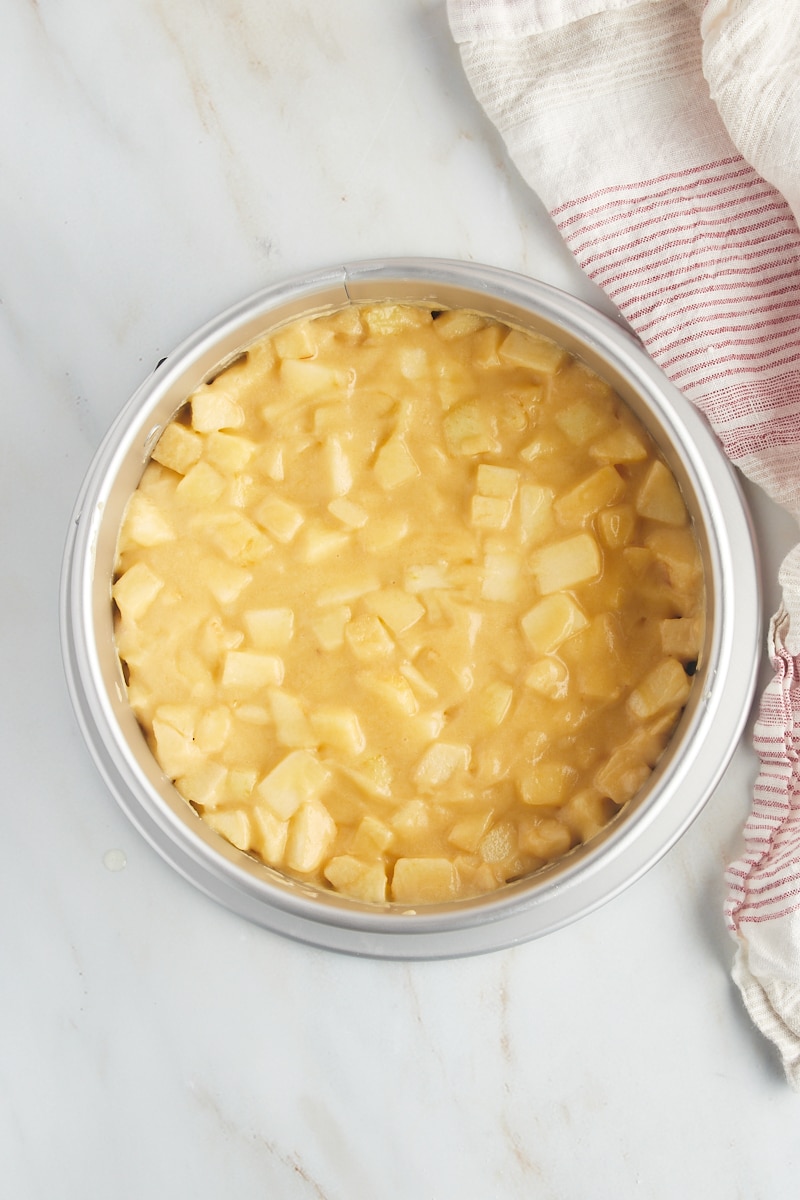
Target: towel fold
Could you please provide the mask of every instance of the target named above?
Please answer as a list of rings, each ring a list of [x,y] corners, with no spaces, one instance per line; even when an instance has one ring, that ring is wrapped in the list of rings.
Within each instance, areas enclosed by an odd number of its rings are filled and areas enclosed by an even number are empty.
[[[734,465],[800,519],[800,28],[795,5],[770,0],[448,0],[449,23],[474,94],[503,137],[520,173],[544,202],[581,268],[608,294],[659,366],[705,414]],[[775,674],[762,699],[754,739],[760,765],[741,857],[728,868],[725,919],[737,945],[733,974],[754,1023],[776,1044],[789,1082],[800,1090],[800,686],[800,545],[788,555],[780,571],[784,603],[771,622],[768,649]]]

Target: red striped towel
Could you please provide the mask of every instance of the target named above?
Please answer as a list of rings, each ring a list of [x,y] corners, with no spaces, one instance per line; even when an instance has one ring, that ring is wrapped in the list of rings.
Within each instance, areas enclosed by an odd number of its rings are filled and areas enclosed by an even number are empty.
[[[545,0],[448,0],[449,20],[470,83],[526,181],[541,196],[578,263],[607,293],[663,370],[707,416],[732,462],[795,516],[800,517],[800,78],[800,25],[795,6],[776,0]],[[761,764],[741,857],[728,868],[725,918],[737,945],[733,973],[754,1022],[777,1045],[789,1082],[800,1089],[800,608],[800,546],[787,557],[781,571],[783,605],[770,624],[769,648],[775,676],[763,696],[754,740]]]

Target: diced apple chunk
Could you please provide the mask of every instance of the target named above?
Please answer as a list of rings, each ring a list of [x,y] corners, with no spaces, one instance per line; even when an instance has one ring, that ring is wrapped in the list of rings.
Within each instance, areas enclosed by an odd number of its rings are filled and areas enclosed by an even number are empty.
[[[333,651],[340,648],[344,643],[344,630],[351,617],[351,609],[347,606],[338,606],[311,621],[310,626],[322,649],[326,651]]]
[[[392,793],[392,769],[385,755],[377,754],[361,760],[357,767],[343,762],[339,762],[340,769],[362,789],[370,797],[390,798]]]
[[[228,772],[226,791],[226,800],[238,804],[243,805],[248,804],[259,775],[256,770],[248,768],[231,768]]]
[[[497,449],[496,436],[487,415],[475,400],[467,400],[452,408],[446,415],[443,422],[443,428],[448,450],[452,455],[474,455],[491,451]]]
[[[508,714],[514,694],[512,686],[501,680],[495,680],[485,686],[481,693],[479,706],[482,717],[488,727],[496,727],[500,725]]]
[[[349,493],[353,485],[353,473],[350,458],[345,450],[339,437],[331,436],[325,441],[324,452],[331,491],[334,497],[343,497]]]
[[[299,507],[275,496],[266,498],[256,509],[254,515],[259,524],[278,541],[285,544],[293,539],[304,522],[304,516]]]
[[[206,621],[198,632],[196,640],[196,645],[206,661],[210,662],[216,665],[220,662],[228,650],[238,649],[244,639],[243,633],[226,622],[221,615],[215,614]]]
[[[398,637],[414,626],[425,614],[425,608],[415,597],[401,588],[390,587],[375,591],[365,596],[364,602],[367,609],[379,617],[384,624]]]
[[[532,553],[530,563],[532,573],[542,594],[547,595],[596,579],[602,568],[602,555],[596,540],[589,532],[583,532],[564,540],[541,547]]]
[[[199,805],[206,809],[215,807],[224,797],[224,787],[228,773],[224,766],[210,759],[206,760],[176,779],[176,786],[183,796],[191,802]]]
[[[430,827],[430,813],[428,804],[424,800],[416,799],[407,802],[395,812],[391,819],[391,825],[395,834],[403,838],[414,838],[419,834],[425,832]]]
[[[643,721],[651,717],[668,710],[682,707],[688,698],[691,687],[691,680],[680,662],[674,658],[665,658],[655,667],[651,669],[639,685],[630,695],[627,702],[629,711],[638,719]]]
[[[257,448],[256,443],[244,437],[220,431],[210,433],[206,440],[205,458],[212,465],[226,474],[235,474],[243,470],[254,455]]]
[[[373,815],[367,814],[362,819],[354,835],[351,847],[352,852],[364,858],[372,858],[385,852],[393,842],[395,834],[385,823]]]
[[[326,878],[336,891],[367,903],[381,904],[385,902],[387,897],[387,877],[385,865],[379,862],[365,862],[352,855],[342,855],[331,858],[323,872]]]
[[[432,320],[431,314],[428,310],[407,305],[400,305],[389,303],[380,303],[368,307],[363,314],[363,320],[370,334],[381,337],[390,336],[418,326],[430,325]]]
[[[398,369],[403,378],[416,381],[426,378],[430,368],[430,361],[427,351],[422,347],[404,346],[399,349],[397,364]]]
[[[567,525],[583,525],[599,510],[617,501],[625,491],[625,482],[614,466],[604,466],[561,496],[554,506],[554,510],[560,522]]]
[[[207,433],[223,429],[233,429],[241,427],[245,419],[243,408],[225,392],[221,376],[219,382],[209,385],[193,395],[191,400],[192,426],[199,433]]]
[[[384,490],[392,490],[420,475],[420,469],[402,437],[394,435],[378,451],[374,467],[375,479]]]
[[[180,731],[167,721],[155,717],[152,722],[152,727],[158,761],[166,775],[173,779],[185,774],[192,769],[202,764],[204,757],[194,743],[192,735]]]
[[[530,767],[522,775],[518,782],[521,799],[527,804],[533,806],[557,806],[564,800],[568,784],[576,773],[564,763],[540,763]]]
[[[307,750],[299,749],[291,752],[274,767],[257,786],[256,791],[261,802],[280,819],[287,820],[305,803],[317,799],[329,781],[330,773],[315,754]]]
[[[248,696],[267,687],[281,685],[284,669],[283,661],[279,656],[251,651],[230,650],[225,656],[221,682],[222,687],[226,692],[238,696]]]
[[[632,506],[628,504],[621,504],[605,509],[597,514],[597,526],[600,537],[604,545],[611,549],[615,549],[628,545],[633,539],[636,527],[636,514]]]
[[[129,543],[144,547],[150,547],[167,543],[175,539],[174,530],[163,514],[161,508],[149,497],[137,491],[130,499],[126,510],[120,537],[120,551],[124,551]]]
[[[125,620],[138,621],[143,617],[163,588],[165,582],[144,562],[138,562],[128,569],[112,586],[112,596]]]
[[[569,442],[558,429],[554,429],[538,433],[531,442],[524,446],[519,452],[520,458],[526,463],[546,462],[550,459],[554,462],[561,460],[569,453]]]
[[[573,445],[582,446],[595,442],[608,429],[614,418],[607,406],[600,405],[594,397],[592,400],[580,399],[558,412],[555,418],[556,423]]]
[[[486,324],[486,318],[478,313],[465,310],[450,310],[439,314],[434,323],[434,328],[437,334],[445,341],[451,341],[475,332]]]
[[[277,688],[271,688],[268,694],[269,704],[274,723],[276,739],[281,745],[298,748],[311,748],[318,744],[303,706],[296,696]]]
[[[406,568],[404,575],[404,586],[406,591],[412,594],[416,594],[433,589],[446,589],[453,586],[448,576],[448,568],[446,562],[442,562],[413,565]]]
[[[519,489],[519,512],[522,537],[525,542],[537,543],[543,541],[553,530],[555,523],[553,508],[555,494],[553,488],[537,484],[525,483]]]
[[[280,381],[293,396],[305,398],[318,395],[327,391],[334,391],[337,386],[337,372],[332,368],[309,359],[284,359],[280,367]]]
[[[337,827],[326,807],[319,801],[312,801],[301,805],[293,816],[290,823],[285,853],[285,860],[287,867],[302,874],[311,873],[319,867],[327,855],[336,837]]]
[[[405,660],[399,666],[399,672],[411,685],[417,695],[426,700],[437,698],[438,692],[435,686],[409,661]]]
[[[476,364],[484,369],[488,369],[500,366],[499,348],[501,343],[506,335],[506,329],[498,323],[492,322],[476,333],[473,339],[473,357]]]
[[[589,453],[596,461],[612,464],[624,464],[644,461],[648,454],[647,447],[639,436],[622,423],[594,442],[589,449]]]
[[[355,711],[344,706],[326,706],[312,709],[310,713],[310,722],[316,742],[321,746],[330,746],[352,756],[362,754],[366,746],[366,739]]]
[[[499,355],[503,361],[526,367],[546,376],[554,375],[567,358],[566,351],[548,338],[512,329],[499,346]]]
[[[518,595],[521,566],[520,556],[513,552],[486,553],[484,560],[483,578],[481,584],[481,595],[485,600],[512,602],[516,600]]]
[[[226,486],[226,482],[223,476],[207,463],[200,461],[188,470],[176,488],[176,497],[188,505],[211,504],[221,496]]]
[[[259,453],[256,465],[267,477],[275,482],[280,482],[284,480],[285,476],[284,447],[282,442],[271,441]]]
[[[272,550],[272,544],[253,522],[241,514],[234,511],[219,514],[219,519],[206,523],[210,539],[226,557],[242,566],[251,566],[260,561]]]
[[[668,525],[681,526],[687,523],[688,516],[685,504],[676,480],[663,462],[656,460],[649,469],[639,489],[636,499],[636,510],[641,515]]]
[[[624,745],[611,754],[607,762],[597,772],[594,779],[594,785],[602,794],[608,797],[618,805],[623,805],[630,801],[650,777],[651,767],[634,746]]]
[[[491,822],[493,814],[491,809],[485,812],[472,814],[464,817],[456,822],[448,835],[448,840],[456,847],[469,853],[475,853]]]
[[[306,564],[316,564],[328,560],[345,549],[350,541],[350,533],[317,525],[307,525],[300,537],[299,558]]]
[[[521,627],[532,649],[540,655],[551,655],[563,642],[584,627],[587,623],[587,617],[575,601],[569,595],[556,594],[543,597],[522,619]]]
[[[471,506],[471,524],[477,528],[497,530],[504,529],[510,519],[512,508],[512,502],[508,499],[497,497],[491,497],[477,494],[472,497]]]
[[[587,842],[606,827],[616,810],[607,792],[599,791],[592,787],[587,787],[570,798],[559,810],[559,818],[578,841]]]
[[[525,676],[525,684],[535,692],[550,699],[561,699],[566,696],[569,684],[569,671],[565,664],[559,659],[549,656],[545,656],[532,665]]]
[[[369,521],[359,532],[359,541],[364,550],[370,553],[382,554],[403,540],[409,530],[409,518],[406,512],[400,511],[391,511],[380,516],[371,517]]]
[[[562,653],[568,664],[580,695],[591,699],[611,702],[620,696],[624,679],[622,666],[624,639],[619,619],[613,613],[602,613],[593,617],[585,628],[578,632],[572,640],[563,647]]]
[[[662,651],[665,655],[676,658],[684,662],[691,662],[698,658],[702,644],[703,620],[698,616],[660,620],[659,627]]]
[[[490,828],[481,840],[478,849],[479,854],[485,863],[501,864],[515,856],[518,850],[518,833],[516,823],[506,820],[497,823]]]
[[[252,580],[252,574],[242,566],[233,563],[217,560],[208,564],[205,576],[207,586],[217,601],[222,605],[233,604]]]
[[[391,890],[392,899],[398,903],[411,904],[445,902],[456,897],[458,890],[458,878],[454,864],[445,858],[421,858],[405,857],[397,860],[393,872]]]
[[[218,753],[222,750],[229,736],[232,725],[231,711],[226,705],[219,705],[205,711],[199,719],[195,731],[195,742],[201,752],[209,755]]]
[[[258,650],[267,650],[285,648],[291,642],[294,631],[294,611],[291,607],[282,606],[274,608],[246,610],[243,614],[243,621],[250,640]]]
[[[263,805],[254,805],[252,809],[252,847],[267,864],[277,867],[281,865],[284,858],[289,828],[289,822],[278,817],[268,808]]]
[[[361,528],[368,522],[369,515],[366,509],[343,496],[339,496],[328,504],[328,511],[345,525],[351,529]]]
[[[395,650],[395,643],[379,618],[373,614],[365,613],[353,618],[344,628],[345,639],[352,652],[358,659],[366,661],[388,657]]]
[[[204,813],[203,818],[208,825],[235,847],[243,851],[248,851],[251,847],[252,832],[250,816],[244,809],[230,809],[214,810]]]
[[[669,580],[673,587],[680,591],[686,591],[696,587],[699,583],[702,572],[702,565],[696,541],[689,527],[679,528],[667,527],[653,530],[645,539],[645,545],[659,559],[665,564]]]
[[[151,456],[155,461],[183,476],[200,459],[203,449],[203,439],[198,433],[177,422],[172,422],[165,427]]]
[[[193,740],[195,735],[196,727],[201,714],[199,707],[194,704],[163,704],[156,709],[155,717],[161,722],[172,727],[188,739]]]
[[[478,464],[476,480],[476,490],[480,495],[488,497],[497,497],[512,500],[516,494],[519,482],[519,473],[516,469],[489,464]]]
[[[531,819],[520,823],[519,838],[519,848],[523,852],[548,861],[559,858],[568,852],[572,844],[572,835],[568,827],[556,817],[534,817]]]
[[[427,790],[439,787],[450,779],[458,770],[468,770],[471,757],[470,747],[465,744],[450,743],[438,741],[427,748],[416,768],[413,775],[414,780],[420,789]]]
[[[280,358],[293,360],[310,359],[315,355],[318,343],[315,328],[310,320],[305,319],[298,321],[293,321],[275,331],[272,336],[272,342],[275,350]]]

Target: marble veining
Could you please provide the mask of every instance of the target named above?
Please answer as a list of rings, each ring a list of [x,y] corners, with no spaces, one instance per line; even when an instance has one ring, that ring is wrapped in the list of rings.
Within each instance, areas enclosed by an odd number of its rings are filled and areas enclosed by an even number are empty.
[[[0,53],[2,271],[0,317],[4,436],[0,441],[4,766],[0,944],[0,1142],[4,1193],[15,1200],[227,1196],[297,1200],[603,1200],[607,1197],[790,1200],[800,1175],[796,1106],[767,1047],[745,1017],[728,974],[732,952],[721,918],[723,864],[736,848],[756,765],[746,736],[711,802],[674,850],[630,890],[569,929],[498,954],[448,962],[381,963],[326,954],[270,935],[218,907],[175,874],[140,837],[107,793],[84,747],[63,684],[58,635],[58,579],[70,510],[91,456],[116,413],[161,357],[200,324],[253,290],[302,271],[358,258],[423,254],[486,262],[536,275],[614,312],[567,255],[538,199],[523,185],[465,83],[440,0],[285,2],[281,0],[40,0],[5,6]],[[776,573],[795,529],[751,489],[769,611],[777,599]]]

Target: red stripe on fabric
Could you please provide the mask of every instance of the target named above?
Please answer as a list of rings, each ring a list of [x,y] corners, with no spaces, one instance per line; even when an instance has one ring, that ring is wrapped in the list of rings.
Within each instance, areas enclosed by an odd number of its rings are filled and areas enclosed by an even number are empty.
[[[794,289],[786,287],[775,289],[768,294],[762,292],[745,294],[739,297],[710,297],[705,300],[699,298],[702,293],[690,303],[677,308],[671,306],[669,313],[675,329],[683,327],[673,322],[686,315],[692,314],[698,323],[705,323],[717,320],[739,320],[744,313],[751,315],[758,315],[783,312],[787,310],[800,309],[800,293],[793,295]],[[696,322],[687,320],[683,325],[689,325]],[[658,320],[653,320],[649,325],[655,325]],[[704,313],[705,308],[713,311]]]
[[[788,280],[796,281],[800,262],[800,240],[793,233],[792,240],[797,242],[797,247],[769,245],[761,249],[743,254],[702,259],[698,256],[682,267],[676,264],[687,261],[683,255],[675,255],[658,264],[659,268],[670,268],[659,273],[650,273],[649,266],[621,272],[605,281],[604,288],[619,303],[627,292],[634,292],[629,303],[634,304],[657,297],[686,291],[687,296],[696,295],[699,289],[716,292],[740,289],[749,289],[758,293],[767,285]],[[655,283],[662,285],[648,292],[641,289]],[[641,312],[652,311],[656,304]],[[664,286],[663,280],[673,281]],[[740,263],[754,263],[751,267]],[[718,262],[721,269],[715,269]],[[783,272],[774,275],[769,272]],[[728,267],[728,263],[738,265]]]
[[[704,176],[710,181],[719,177],[708,173],[733,164],[737,165],[738,169],[727,177],[734,178],[744,175],[755,175],[754,171],[740,155],[734,155],[713,162],[675,172],[664,173],[649,180],[608,186],[563,203],[552,210],[553,215],[577,206],[585,207],[588,202],[602,195],[626,193],[635,189],[642,190],[669,180],[684,179],[691,175],[699,175],[701,180]],[[696,183],[687,186],[696,186]]]
[[[662,208],[668,209],[691,198],[700,202],[721,197],[731,197],[731,204],[748,202],[762,195],[771,195],[779,205],[784,198],[760,177],[754,175],[738,182],[729,182],[716,176],[712,182],[717,186],[709,187],[697,186],[691,183],[659,192],[645,193],[637,197],[629,196],[577,212],[567,219],[555,222],[559,233],[566,240],[583,229],[600,224],[595,219],[601,215],[610,224],[623,223],[641,212]]]
[[[776,788],[769,789],[769,798],[763,794],[765,789],[760,789],[757,801],[759,808],[779,808],[783,813],[786,809],[785,788],[782,789]],[[779,799],[772,799],[772,795],[781,797]]]
[[[695,380],[691,380],[682,386],[698,389],[703,386],[721,379],[726,379],[737,374],[743,374],[746,370],[745,366],[738,368],[732,365],[736,361],[765,365],[766,361],[775,353],[775,349],[755,355],[742,355],[737,359],[731,356],[719,360],[715,360],[700,367],[689,368],[670,376],[673,382],[691,376],[693,372],[706,366],[715,366],[729,363],[727,371],[718,371]],[[773,369],[796,363],[798,354],[794,353],[786,357],[767,364]]]
[[[727,338],[721,341],[714,340],[708,348],[714,351],[750,346],[764,346],[779,342],[781,350],[786,342],[800,331],[800,321],[797,313],[790,318],[791,322],[790,327],[750,338]],[[671,373],[670,368],[690,357],[698,358],[698,339],[684,339],[683,343],[692,347],[691,351],[663,359],[659,358],[661,367],[673,380],[686,372]],[[731,355],[708,359],[696,363],[696,369],[702,369],[707,366],[712,366],[729,359]],[[763,356],[745,353],[736,355],[737,361],[749,361]]]
[[[777,904],[783,904],[792,899],[797,898],[797,906],[800,907],[800,887],[794,887],[779,891],[776,895],[762,898],[756,900],[748,899],[746,910],[749,913],[760,911]],[[751,886],[748,890],[748,896],[751,896],[757,890]]]
[[[661,325],[666,326],[660,331],[656,330],[648,340],[648,344],[652,347],[661,337],[700,325],[712,325],[717,322],[742,318],[742,309],[746,309],[749,315],[758,316],[770,314],[787,314],[774,317],[775,321],[791,320],[793,311],[800,313],[800,297],[786,301],[778,300],[772,303],[745,302],[737,309],[727,309],[719,310],[717,301],[711,300],[697,302],[696,309],[710,308],[715,310],[707,313],[696,313],[694,305],[687,305],[664,314],[662,319],[649,322],[646,327],[638,326],[639,337],[644,337],[649,331]],[[746,327],[717,325],[718,332],[732,332]],[[753,322],[752,328],[764,327],[770,321]],[[692,320],[681,321],[677,319],[688,314],[692,314]]]
[[[795,267],[800,259],[800,236],[787,220],[785,229],[779,234],[754,243],[752,249],[738,248],[739,253],[719,254],[719,247],[700,249],[687,260],[686,255],[677,253],[666,256],[658,263],[652,261],[633,267],[629,266],[632,260],[625,258],[609,260],[610,269],[621,267],[628,268],[606,279],[606,288],[610,283],[627,282],[657,267],[664,275],[651,275],[650,280],[671,279],[688,272],[696,272],[698,279],[704,279],[707,270],[715,275],[756,276],[760,270],[775,270],[784,267]],[[724,249],[734,251],[737,247],[732,245]],[[750,268],[740,265],[748,263],[754,264]]]
[[[778,920],[791,915],[800,909],[800,900],[793,904],[785,906],[784,908],[774,912],[756,915],[750,915],[748,911],[744,910],[738,917],[739,925],[749,924],[753,925],[762,924],[768,921]]]
[[[750,457],[761,454],[766,451],[791,446],[800,446],[800,430],[792,431],[771,431],[768,435],[760,436],[757,431],[749,431],[740,435],[732,434],[720,438],[728,457],[737,464]]]
[[[761,867],[757,873],[758,878],[773,878],[784,873],[788,865],[784,862],[771,868]],[[730,867],[728,873],[735,873],[734,867]],[[756,864],[751,863],[751,868]],[[753,874],[751,870],[748,874]]]
[[[762,228],[774,223],[770,220],[751,225],[743,224],[746,220],[768,213],[780,214],[775,219],[784,220],[786,206],[778,206],[773,202],[737,214],[735,223],[730,215],[713,220],[698,219],[695,212],[661,214],[657,217],[625,224],[624,228],[616,232],[609,230],[606,223],[599,222],[590,230],[581,228],[581,234],[590,232],[597,228],[605,228],[605,236],[590,238],[581,242],[570,241],[572,252],[577,257],[592,246],[601,245],[608,248],[609,253],[615,253],[614,241],[628,233],[638,233],[642,230],[656,225],[657,232],[635,240],[631,245],[643,244],[665,236],[692,230],[702,232],[720,226],[724,227],[726,236],[732,231],[732,224],[736,231],[743,233],[753,228]],[[685,223],[678,220],[684,216],[696,218]],[[649,211],[646,207],[637,211],[636,215]]]
[[[633,217],[639,217],[643,214],[660,210],[668,210],[676,204],[684,205],[686,197],[670,191],[658,199],[648,198],[648,204],[631,204],[626,200],[625,207],[616,212],[611,211],[614,205],[596,209],[590,214],[582,214],[582,216],[602,214],[602,219],[582,222],[580,226],[580,233],[585,234],[601,228],[608,230],[610,236],[615,236],[608,226],[613,224],[627,222]],[[752,203],[768,198],[772,205],[776,205],[775,192],[759,178],[757,182],[764,189],[756,194],[741,194],[725,201],[712,203],[706,206],[699,203],[671,214],[674,216],[688,217],[707,212],[714,213]],[[737,185],[732,188],[718,188],[703,194],[693,192],[697,200],[717,201],[719,196],[728,196],[748,185]],[[566,239],[563,226],[559,226],[559,230]],[[577,216],[571,220],[581,219]],[[661,219],[654,217],[653,221]]]
[[[800,304],[792,305],[793,311],[781,316],[747,324],[731,325],[710,325],[706,328],[689,333],[663,345],[659,346],[658,357],[664,367],[661,357],[682,346],[691,346],[698,347],[699,342],[711,341],[715,348],[736,343],[718,340],[721,335],[736,333],[744,334],[771,328],[779,324],[791,323],[800,320]],[[648,349],[653,353],[655,345],[676,330],[668,328],[645,339]],[[686,323],[678,328],[686,329],[690,323]]]
[[[721,296],[723,302],[734,303],[734,296],[729,293],[740,293],[735,299],[746,302],[747,294],[762,295],[762,287],[791,280],[795,290],[800,266],[800,253],[788,258],[777,258],[772,262],[760,263],[755,266],[727,266],[713,275],[705,273],[706,262],[693,264],[682,271],[664,271],[662,275],[651,275],[645,278],[644,286],[686,274],[686,278],[644,293],[642,280],[617,288],[609,287],[609,280],[603,285],[619,306],[641,304],[645,300],[654,300],[654,304],[633,311],[628,319],[638,316],[644,316],[662,306],[665,298],[670,297],[672,301],[686,299],[706,293]],[[766,251],[742,256],[742,262],[757,258],[765,258],[771,251],[771,247]],[[626,271],[615,277],[622,280],[641,275],[644,271]],[[780,270],[784,266],[789,269],[777,275],[770,275],[765,272]],[[622,297],[630,291],[634,294],[626,302]],[[736,263],[736,258],[723,259],[724,263]]]
[[[677,249],[695,245],[697,238],[688,237],[662,243],[655,249],[640,251],[629,256],[619,255],[624,250],[633,250],[640,243],[637,241],[615,248],[615,254],[620,256],[620,261],[641,262],[646,259],[650,264],[655,254],[660,251]],[[717,240],[724,245],[725,250],[739,249],[746,250],[785,235],[782,228],[779,232],[740,242],[730,241],[728,231],[705,233],[704,239]],[[617,258],[606,260],[604,256],[594,255],[584,258],[575,253],[576,259],[584,270],[599,283],[602,267],[593,272],[590,268],[592,263],[599,259],[612,268],[617,265]],[[772,228],[776,225],[785,226],[786,222],[785,217],[781,216],[762,224],[736,230],[737,234],[745,234],[751,232],[761,233],[765,228]]]

